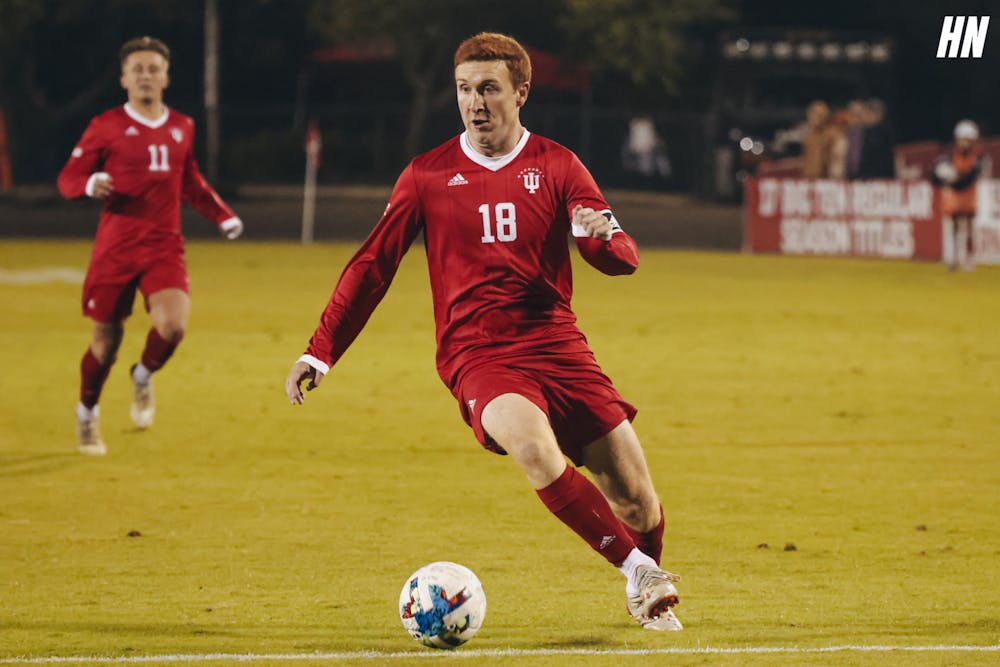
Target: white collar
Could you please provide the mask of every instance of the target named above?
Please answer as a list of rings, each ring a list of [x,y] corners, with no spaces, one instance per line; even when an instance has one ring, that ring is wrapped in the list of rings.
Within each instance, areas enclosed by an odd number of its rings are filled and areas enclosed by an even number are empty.
[[[164,105],[164,110],[162,115],[156,120],[150,120],[140,114],[127,102],[124,105],[124,110],[128,116],[134,120],[134,121],[153,129],[161,127],[167,120],[169,116],[169,108]]]
[[[501,156],[487,156],[475,150],[472,145],[468,135],[468,131],[463,132],[460,136],[460,146],[467,157],[478,165],[495,172],[502,168],[514,160],[518,156],[525,146],[531,133],[526,129],[524,129],[522,136],[511,152]]]

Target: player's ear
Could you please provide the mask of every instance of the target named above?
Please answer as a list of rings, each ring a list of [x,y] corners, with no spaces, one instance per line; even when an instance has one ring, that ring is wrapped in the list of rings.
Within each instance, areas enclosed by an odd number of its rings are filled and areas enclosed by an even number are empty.
[[[530,87],[530,81],[526,81],[519,86],[517,90],[517,96],[516,103],[517,107],[521,107],[525,104],[527,100]]]

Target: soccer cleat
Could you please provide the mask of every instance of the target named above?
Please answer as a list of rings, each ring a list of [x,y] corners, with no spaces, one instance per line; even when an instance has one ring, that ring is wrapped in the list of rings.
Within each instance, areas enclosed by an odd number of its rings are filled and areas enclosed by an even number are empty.
[[[639,565],[636,569],[636,578],[638,582],[639,595],[628,597],[627,608],[633,618],[646,629],[662,631],[676,631],[684,628],[670,609],[680,603],[674,583],[680,580],[679,576],[650,565]]]
[[[106,446],[101,437],[99,429],[98,417],[95,413],[90,419],[84,420],[77,419],[76,424],[76,430],[78,439],[77,450],[82,454],[94,456],[102,456],[106,454]]]
[[[130,416],[134,424],[140,429],[144,429],[149,428],[152,424],[155,411],[155,404],[153,390],[151,381],[145,384],[140,384],[133,379],[133,399],[130,410]],[[129,372],[131,378],[136,365],[133,365]]]

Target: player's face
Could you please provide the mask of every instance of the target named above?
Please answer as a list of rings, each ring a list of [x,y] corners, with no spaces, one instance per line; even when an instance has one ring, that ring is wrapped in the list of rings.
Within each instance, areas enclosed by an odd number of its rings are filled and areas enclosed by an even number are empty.
[[[122,65],[121,86],[127,91],[130,102],[146,105],[163,101],[163,92],[169,84],[168,71],[168,61],[161,55],[153,51],[136,51],[128,56]]]
[[[530,84],[526,82],[517,87],[512,84],[506,61],[470,61],[458,65],[455,70],[455,77],[459,110],[473,146],[486,155],[501,155],[512,151],[523,133],[519,118],[519,109],[526,101]]]

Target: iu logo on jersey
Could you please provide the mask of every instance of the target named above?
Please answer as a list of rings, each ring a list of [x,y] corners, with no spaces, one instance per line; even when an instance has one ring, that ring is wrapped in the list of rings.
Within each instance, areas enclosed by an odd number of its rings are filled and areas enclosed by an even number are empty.
[[[176,128],[172,128],[170,132],[172,137],[177,143],[181,143],[184,137],[183,133],[180,129]]]
[[[518,178],[520,178],[526,190],[533,195],[540,187],[540,181],[543,176],[541,169],[534,167],[529,167],[521,170],[518,174]]]

